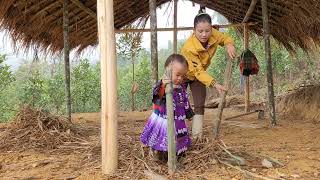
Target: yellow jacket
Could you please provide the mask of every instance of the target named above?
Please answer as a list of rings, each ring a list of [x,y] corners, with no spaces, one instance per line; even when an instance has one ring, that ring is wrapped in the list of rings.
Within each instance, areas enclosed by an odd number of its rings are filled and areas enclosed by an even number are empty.
[[[192,81],[197,79],[198,80],[208,87],[215,84],[215,79],[210,75],[206,72],[207,69],[211,62],[211,60],[217,49],[218,45],[223,46],[230,43],[233,44],[233,39],[227,35],[224,34],[213,28],[212,30],[212,34],[209,39],[208,42],[208,48],[204,48],[200,42],[193,33],[192,36],[188,38],[181,50],[181,54],[186,58],[188,63],[188,67],[187,78]]]

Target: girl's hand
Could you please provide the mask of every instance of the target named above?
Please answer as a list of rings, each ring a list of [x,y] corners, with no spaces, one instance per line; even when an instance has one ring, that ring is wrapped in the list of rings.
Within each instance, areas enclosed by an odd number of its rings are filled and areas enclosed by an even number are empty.
[[[170,83],[171,83],[171,81],[166,75],[165,73],[162,78],[162,84],[165,86]]]
[[[217,83],[213,86],[217,89],[217,92],[218,90],[219,94],[222,94],[223,91],[227,91],[227,89],[223,86]]]
[[[227,52],[229,57],[232,59],[234,59],[236,57],[236,53],[235,48],[233,44],[227,44],[226,47]]]

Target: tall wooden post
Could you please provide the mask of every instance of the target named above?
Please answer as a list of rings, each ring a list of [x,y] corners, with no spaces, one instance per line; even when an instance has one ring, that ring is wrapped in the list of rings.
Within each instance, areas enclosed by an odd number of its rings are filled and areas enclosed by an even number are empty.
[[[249,112],[250,110],[250,76],[246,76],[245,81],[246,79],[245,94],[245,112]],[[246,51],[249,47],[249,33],[248,28],[250,28],[246,25],[244,25],[244,48]]]
[[[70,63],[69,56],[70,52],[69,41],[69,19],[68,14],[69,8],[68,10],[69,0],[64,0],[63,3],[63,32],[64,50],[64,57],[65,75],[65,87],[66,105],[66,114],[69,121],[71,121],[71,100],[70,81]]]
[[[174,19],[174,24],[173,39],[173,52],[176,53],[177,53],[177,6],[178,0],[174,0],[174,15],[173,13]]]
[[[113,0],[97,0],[98,29],[99,42],[100,50],[101,72],[101,125],[102,147],[102,170],[104,174],[113,174],[116,172],[118,163],[118,154],[117,131],[117,112],[117,69],[116,56],[115,39],[114,28],[113,5]]]
[[[270,32],[268,12],[267,0],[261,0],[262,9],[263,21],[264,43],[265,41],[265,59],[267,62],[267,74],[268,94],[268,103],[270,115],[271,122],[271,126],[275,126],[276,125],[275,106],[274,96],[273,83],[272,64],[271,55],[270,36]]]
[[[174,172],[176,168],[176,151],[175,132],[174,112],[173,109],[173,86],[172,82],[166,85],[166,101],[167,119],[168,117],[167,124],[168,148],[168,166],[169,172],[170,174],[174,173]],[[172,81],[172,68],[170,67],[166,72],[167,77],[171,79]]]
[[[151,58],[152,74],[152,78],[154,86],[157,82],[158,80],[158,60],[157,41],[157,26],[156,5],[156,0],[149,0],[150,18],[151,39]]]

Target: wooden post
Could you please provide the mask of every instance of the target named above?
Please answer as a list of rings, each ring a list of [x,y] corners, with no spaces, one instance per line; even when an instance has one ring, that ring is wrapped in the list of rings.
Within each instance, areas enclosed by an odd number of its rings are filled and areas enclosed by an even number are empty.
[[[171,83],[166,85],[166,101],[167,119],[167,127],[168,143],[167,141],[168,147],[168,169],[170,174],[173,174],[176,168],[176,151],[175,132],[175,124],[174,120],[173,103],[173,86],[172,82]],[[171,79],[172,80],[172,68],[170,67],[166,72],[167,77]]]
[[[229,89],[231,81],[232,71],[232,65],[233,67],[232,58],[231,60],[228,56],[227,63],[224,76],[224,86],[227,90],[227,91],[223,91],[220,97],[220,102],[218,106],[217,115],[213,122],[214,126],[213,133],[215,138],[217,139],[219,135],[220,126],[222,117],[223,109],[225,105],[226,101],[226,97],[228,89]]]
[[[69,19],[68,14],[69,8],[68,10],[69,0],[64,0],[63,3],[63,32],[64,50],[64,57],[65,75],[65,87],[66,105],[66,114],[69,121],[71,122],[71,100],[70,81],[70,63],[69,56],[70,52],[69,41]]]
[[[246,81],[245,92],[245,112],[249,112],[250,110],[250,76],[246,76],[245,81]],[[246,51],[249,47],[249,32],[248,28],[250,28],[246,25],[244,25],[244,48]]]
[[[151,39],[151,58],[152,72],[152,76],[153,84],[156,84],[158,80],[158,60],[157,41],[157,26],[156,5],[156,0],[149,0],[150,19]]]
[[[268,94],[268,102],[269,110],[270,114],[271,126],[275,126],[276,124],[275,105],[274,96],[273,83],[272,64],[271,55],[270,36],[270,32],[268,12],[267,0],[261,0],[262,9],[263,21],[263,33],[265,45],[265,59],[267,62],[267,74]]]
[[[113,5],[113,0],[97,0],[98,28],[99,43],[100,49],[101,73],[101,125],[102,147],[102,172],[105,174],[113,174],[116,172],[118,163],[118,154],[117,131],[117,112],[117,71],[116,56],[115,39],[114,28]]]
[[[174,19],[174,24],[173,39],[173,52],[176,53],[177,53],[177,6],[178,0],[174,0],[174,15],[173,13]]]
[[[132,54],[131,56],[132,62],[132,90],[134,91],[130,92],[132,93],[132,111],[135,111],[135,91],[134,93],[135,83],[135,71],[134,60],[135,56],[134,58],[135,55]]]

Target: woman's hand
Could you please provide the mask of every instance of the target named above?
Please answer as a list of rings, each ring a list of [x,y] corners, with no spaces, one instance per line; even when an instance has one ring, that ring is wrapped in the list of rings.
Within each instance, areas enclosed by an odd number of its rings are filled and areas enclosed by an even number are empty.
[[[216,82],[214,86],[221,95],[223,91],[227,91],[227,89],[223,86],[217,83]]]
[[[236,57],[236,53],[235,48],[233,44],[227,44],[226,47],[227,52],[229,57],[232,59],[234,59]]]

